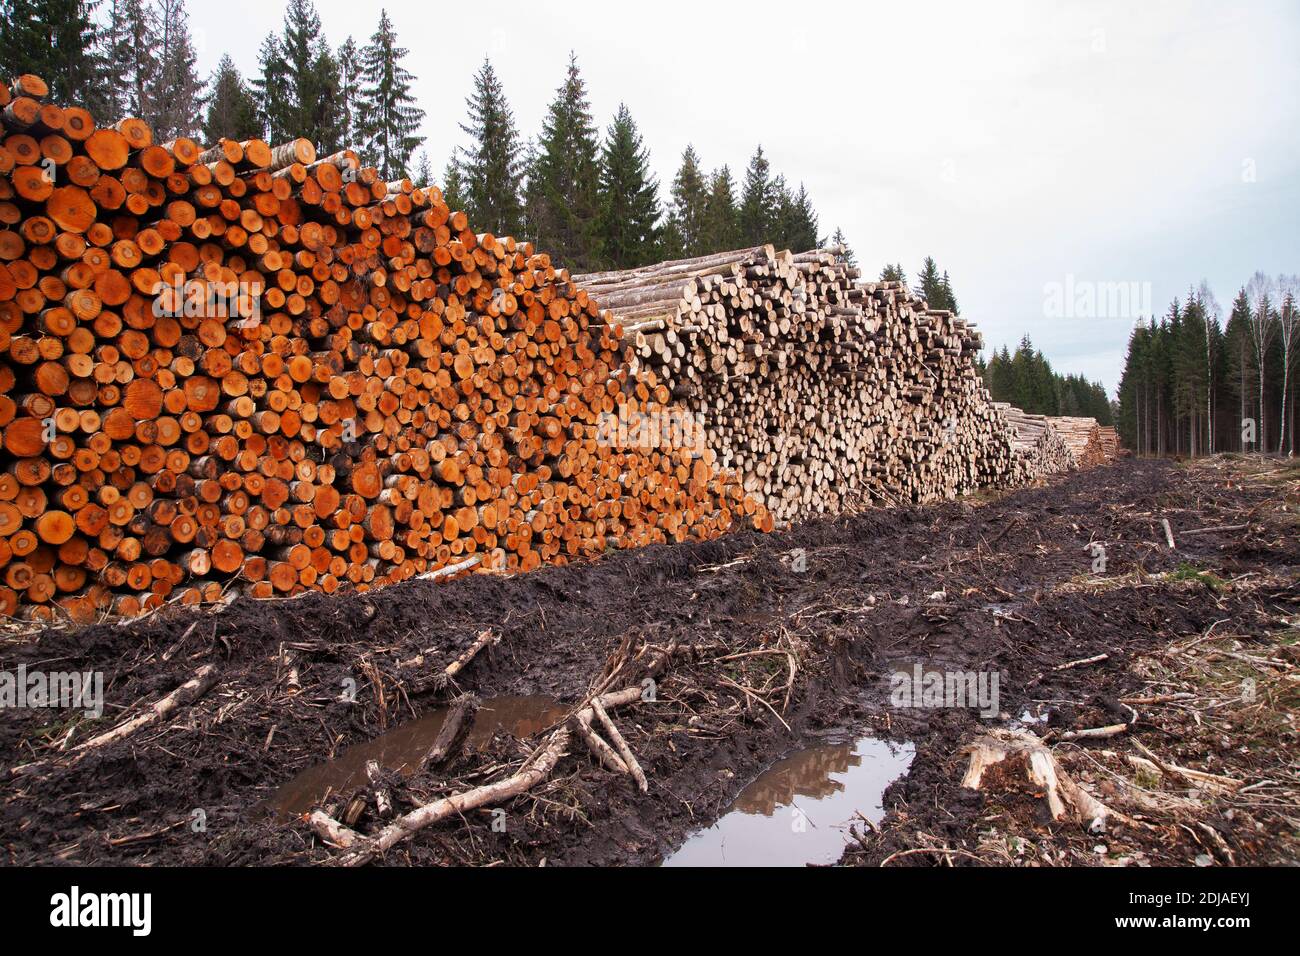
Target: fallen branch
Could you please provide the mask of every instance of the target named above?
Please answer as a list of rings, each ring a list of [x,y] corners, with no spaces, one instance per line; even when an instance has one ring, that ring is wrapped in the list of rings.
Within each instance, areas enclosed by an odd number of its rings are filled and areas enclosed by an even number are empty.
[[[490,628],[480,633],[472,645],[445,669],[444,673],[447,678],[453,678],[471,662],[483,648],[496,642],[499,638]]]
[[[894,860],[917,854],[928,853],[936,853],[946,855],[957,855],[965,857],[984,865],[988,865],[986,861],[974,854],[963,850],[945,847],[918,847],[898,851],[883,859],[879,865],[882,869]]]
[[[1127,761],[1137,767],[1163,775],[1177,776],[1197,785],[1213,789],[1235,791],[1242,787],[1244,782],[1236,779],[1180,766],[1166,761],[1159,757],[1135,738],[1131,743],[1146,757],[1139,757],[1135,755],[1122,755]],[[1122,756],[1113,751],[1100,751],[1107,756]]]
[[[336,860],[337,865],[352,867],[363,865],[420,830],[447,819],[484,806],[501,803],[533,788],[547,778],[567,752],[572,736],[569,724],[575,720],[588,723],[596,717],[598,707],[606,711],[641,700],[643,691],[638,684],[620,690],[599,695],[570,715],[570,719],[553,731],[545,743],[529,757],[519,771],[505,779],[430,802],[398,818],[372,837],[362,837],[319,810],[311,814],[308,821],[313,830],[333,845],[343,847],[348,851]],[[658,652],[658,656],[648,668],[649,677],[660,673],[679,647],[674,643]]]
[[[600,698],[594,698],[591,703],[591,708],[606,730],[609,737],[617,749],[628,772],[637,783],[642,792],[648,792],[648,782],[644,773],[623,736],[611,720],[601,703]]]
[[[1107,739],[1120,734],[1128,730],[1132,724],[1126,723],[1112,725],[1075,731],[1065,731],[1055,735],[1057,739],[1064,741],[1071,741],[1085,739]]]
[[[1098,663],[1109,659],[1109,653],[1102,653],[1091,657],[1068,662],[1054,667],[1052,671],[1062,671]]]
[[[1193,699],[1195,695],[1189,692],[1179,692],[1145,697],[1125,697],[1120,699],[1121,703],[1132,705],[1153,705],[1183,700]]]
[[[620,774],[629,773],[629,768],[623,760],[604,739],[591,728],[591,722],[595,713],[589,709],[585,709],[572,718],[572,724],[577,733],[600,762],[609,769]]]
[[[454,575],[460,572],[468,570],[480,564],[482,560],[482,555],[475,555],[463,561],[429,572],[416,575],[414,580],[435,580]]]
[[[356,840],[347,853],[338,860],[338,865],[350,867],[362,865],[428,826],[486,805],[500,803],[532,788],[545,779],[567,750],[570,734],[568,727],[562,727],[553,733],[546,746],[516,774],[498,782],[443,798],[420,807],[398,818],[373,837]]]
[[[1107,739],[1127,731],[1138,722],[1139,717],[1138,713],[1133,707],[1121,702],[1121,706],[1128,710],[1131,716],[1127,722],[1076,731],[1050,732],[1044,739],[1052,738],[1067,741],[1094,739]]]
[[[1189,535],[1195,535],[1199,534],[1248,530],[1250,524],[1242,524],[1217,526],[1181,531],[1180,534],[1185,537]]]
[[[785,727],[788,732],[793,733],[789,725],[784,719],[779,712],[776,711],[768,701],[751,689],[743,686],[724,676],[719,678],[725,683],[739,690],[749,698],[754,700],[760,703],[768,709]]]
[[[317,810],[310,815],[308,822],[312,829],[327,842],[339,848],[349,849],[363,839],[356,831],[340,823],[328,814],[321,810]]]
[[[143,728],[164,720],[174,711],[199,699],[216,683],[217,667],[208,663],[197,670],[194,677],[155,703],[143,713],[111,730],[74,747],[73,752],[87,751],[113,743],[133,734]]]
[[[560,759],[566,754],[571,735],[568,725],[563,725],[552,733],[546,744],[527,761],[519,772],[501,781],[433,801],[398,818],[373,837],[358,837],[349,846],[349,851],[336,862],[342,866],[360,866],[426,827],[483,806],[500,803],[529,790],[547,778]],[[331,833],[330,841],[342,846],[335,838],[349,839],[340,824],[318,810],[309,820],[317,833]],[[615,707],[641,699],[641,687],[634,686],[604,695],[598,699],[603,707]],[[575,717],[586,713],[595,714],[590,704]]]

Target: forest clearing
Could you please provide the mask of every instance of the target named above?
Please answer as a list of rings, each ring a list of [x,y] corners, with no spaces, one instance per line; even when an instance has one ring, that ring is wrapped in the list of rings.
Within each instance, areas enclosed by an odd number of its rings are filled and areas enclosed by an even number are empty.
[[[479,575],[448,583],[410,582],[368,594],[324,595],[47,632],[35,643],[10,638],[3,653],[5,669],[64,659],[105,671],[110,700],[135,702],[88,723],[29,714],[3,723],[8,795],[1,810],[8,862],[229,864],[338,862],[347,854],[313,829],[307,805],[341,819],[357,803],[346,829],[368,836],[415,807],[516,777],[592,695],[631,686],[635,693],[608,712],[649,786],[574,743],[527,790],[413,834],[376,858],[390,865],[660,863],[727,812],[741,791],[780,758],[829,741],[867,737],[912,747],[911,765],[882,793],[883,818],[834,820],[844,847],[831,861],[851,865],[1072,865],[1280,863],[1294,858],[1299,471],[1277,463],[1225,457],[1189,465],[1128,460],[987,499],[864,512],[768,535],[742,533],[707,542],[656,546],[509,578]],[[1040,790],[988,772],[979,790],[961,787],[973,742],[997,733],[1029,734],[1052,754],[1059,772],[1108,811],[1104,832],[1092,832],[1071,806],[1055,821]],[[412,748],[397,741],[374,781],[357,772],[355,749],[473,699],[482,709],[504,700],[549,702],[537,712],[458,737],[441,759],[425,763],[434,727]],[[920,663],[928,670],[994,670],[1001,675],[999,713],[989,720],[966,708],[912,709],[890,705],[890,675]],[[153,726],[84,751],[77,746],[211,668],[204,691]],[[826,767],[775,801],[784,830],[792,797],[828,783]],[[433,681],[487,635],[493,638],[451,677]],[[1104,541],[1109,564],[1094,574],[1088,544]],[[303,774],[333,760],[352,773]],[[653,699],[640,699],[645,676],[655,677]],[[1177,548],[1168,548],[1161,520],[1172,527]],[[790,568],[796,549],[807,559],[802,572]],[[201,810],[207,829],[190,827]]]

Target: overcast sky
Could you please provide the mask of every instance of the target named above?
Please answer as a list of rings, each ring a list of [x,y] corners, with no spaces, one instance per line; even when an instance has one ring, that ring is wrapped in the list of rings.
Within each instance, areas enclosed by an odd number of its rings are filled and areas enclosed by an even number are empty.
[[[1159,310],[1206,278],[1225,309],[1252,271],[1300,272],[1300,4],[1289,2],[990,2],[716,3],[533,2],[451,3],[390,0],[385,5],[409,54],[431,162],[440,171],[460,134],[473,75],[486,54],[499,72],[523,136],[535,136],[573,49],[602,129],[624,101],[639,124],[665,192],[686,145],[692,142],[708,168],[728,163],[738,180],[759,141],[777,171],[809,188],[825,235],[841,226],[868,275],[897,260],[912,277],[927,254],[949,272],[964,316],[984,329],[987,345],[1013,344],[1027,332],[1060,372],[1080,372],[1114,390],[1133,315],[1103,313]],[[283,4],[277,0],[189,0],[204,75],[228,51],[246,76],[255,74],[259,40],[282,23]],[[351,33],[360,44],[373,32],[381,5],[370,0],[316,0],[326,34],[335,47]],[[1135,282],[1127,309],[1087,306],[1087,294]]]

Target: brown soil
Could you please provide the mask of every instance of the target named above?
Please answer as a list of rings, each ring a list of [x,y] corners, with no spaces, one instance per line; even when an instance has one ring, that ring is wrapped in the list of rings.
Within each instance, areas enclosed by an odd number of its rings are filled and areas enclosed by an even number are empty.
[[[107,711],[97,722],[56,710],[13,711],[0,722],[0,767],[10,768],[0,809],[0,860],[9,863],[285,864],[326,862],[335,856],[301,821],[281,822],[266,807],[278,786],[343,749],[443,706],[460,690],[480,696],[543,695],[573,704],[643,645],[696,644],[658,682],[656,698],[613,715],[651,781],[648,795],[575,749],[544,784],[506,805],[505,833],[487,810],[421,833],[388,853],[388,864],[655,864],[691,832],[712,822],[760,771],[828,727],[861,728],[917,745],[912,771],[887,792],[888,816],[842,862],[877,864],[905,849],[928,848],[891,863],[1095,862],[1125,851],[1155,862],[1190,863],[1213,841],[1216,859],[1228,856],[1198,824],[1209,821],[1238,863],[1288,859],[1286,793],[1266,788],[1235,797],[1233,817],[1167,820],[1124,843],[1045,822],[1032,796],[960,790],[961,746],[981,730],[981,717],[967,710],[899,710],[888,703],[888,673],[919,660],[929,669],[997,670],[1005,714],[1046,707],[1049,727],[1059,730],[1114,724],[1124,696],[1149,694],[1152,682],[1185,680],[1186,669],[1157,673],[1149,655],[1205,636],[1220,650],[1282,661],[1259,675],[1259,689],[1276,709],[1295,675],[1283,620],[1298,614],[1295,473],[1246,476],[1241,462],[1204,467],[1129,461],[998,498],[866,513],[764,536],[747,532],[712,542],[619,553],[597,563],[504,578],[476,576],[446,584],[412,582],[365,594],[235,603],[219,614],[168,611],[131,623],[15,635],[0,647],[0,668],[103,670]],[[1246,763],[1234,762],[1213,731],[1197,737],[1176,720],[1192,710],[1142,706],[1133,732],[1164,760],[1253,781],[1279,775],[1295,724],[1270,720]],[[513,773],[539,742],[500,735],[437,771],[389,778],[398,810]],[[74,760],[71,748],[136,713],[210,663],[220,668],[217,686],[169,720]],[[502,638],[450,683],[431,680],[489,627]],[[1179,531],[1244,522],[1250,530],[1189,535],[1172,554],[1163,542],[1162,516]],[[1096,539],[1107,546],[1105,581],[1094,580],[1087,544]],[[1120,750],[1123,738],[1057,748],[1058,760],[1089,750]],[[1054,666],[1105,652],[1107,661],[1060,672]],[[370,806],[355,826],[369,832],[377,823]],[[791,569],[795,548],[806,553],[806,571]],[[617,684],[637,682],[636,667],[624,667]],[[1096,773],[1101,800],[1114,778]],[[355,703],[340,697],[355,682]]]

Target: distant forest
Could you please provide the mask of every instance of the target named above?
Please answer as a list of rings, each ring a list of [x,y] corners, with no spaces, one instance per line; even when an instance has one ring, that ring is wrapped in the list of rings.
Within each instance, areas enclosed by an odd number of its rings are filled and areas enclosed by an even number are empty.
[[[1062,375],[1054,371],[1042,352],[1034,348],[1027,335],[1021,341],[1013,355],[1005,345],[1000,351],[995,351],[986,364],[981,358],[979,368],[994,400],[1009,403],[1031,414],[1092,417],[1103,425],[1114,425],[1114,414],[1111,402],[1102,383],[1089,383],[1082,375]]]
[[[1201,454],[1228,451],[1294,452],[1299,437],[1296,420],[1297,360],[1300,356],[1300,310],[1296,309],[1300,279],[1293,275],[1270,276],[1258,271],[1237,293],[1225,325],[1218,304],[1206,283],[1190,291],[1184,300],[1175,300],[1161,318],[1140,324],[1130,336],[1119,396],[1119,428],[1126,445],[1144,454]]]

